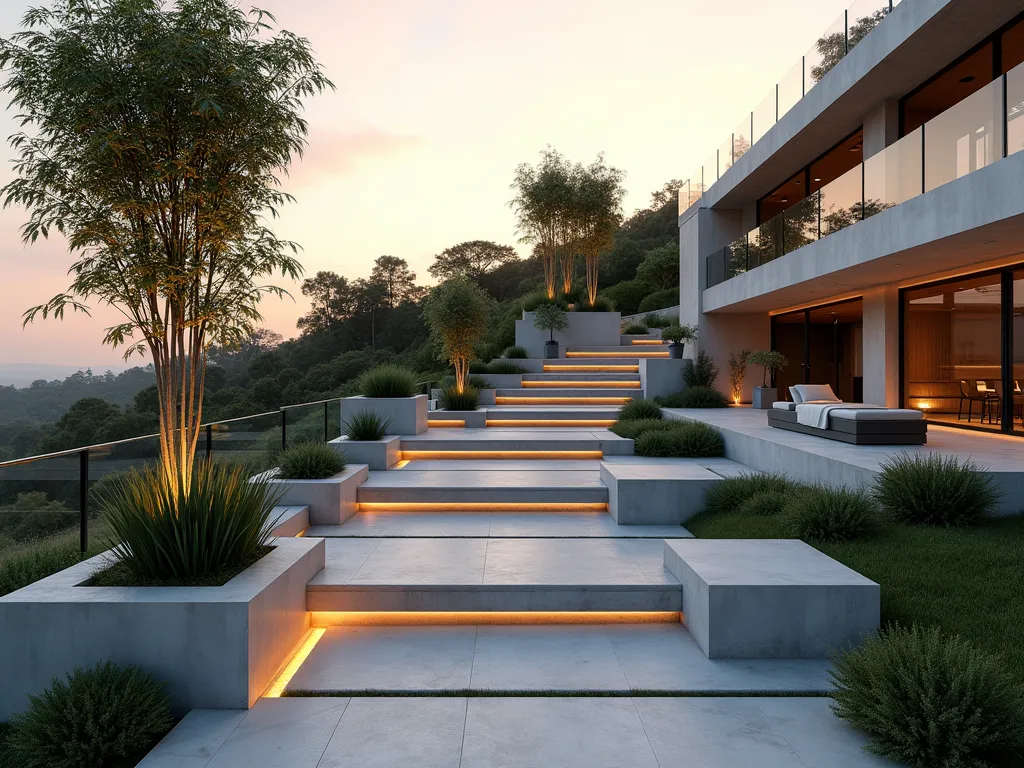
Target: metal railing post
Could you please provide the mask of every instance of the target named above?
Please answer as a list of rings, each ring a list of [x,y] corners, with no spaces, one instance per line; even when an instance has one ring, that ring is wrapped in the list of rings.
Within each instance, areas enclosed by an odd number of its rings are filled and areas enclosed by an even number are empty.
[[[207,461],[212,460],[212,424],[206,424],[206,457]]]
[[[328,403],[326,400],[323,405],[324,405],[324,443],[328,442],[328,434],[329,414]]]
[[[80,510],[80,550],[83,555],[88,551],[88,497],[89,475],[89,453],[88,449],[84,449],[79,454],[79,472],[80,492],[79,496]]]
[[[849,42],[849,13],[848,9],[844,11],[844,31],[845,45],[844,56],[848,54],[850,49]]]
[[[284,408],[280,410],[281,418],[281,431],[282,429],[281,447],[282,451],[286,450],[287,444],[287,412]]]

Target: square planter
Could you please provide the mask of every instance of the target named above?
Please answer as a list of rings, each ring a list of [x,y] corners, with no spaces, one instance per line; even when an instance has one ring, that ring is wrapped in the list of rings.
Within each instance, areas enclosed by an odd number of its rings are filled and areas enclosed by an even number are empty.
[[[359,396],[341,399],[340,408],[341,422],[345,423],[355,414],[366,411],[371,411],[390,421],[388,432],[395,435],[415,435],[424,433],[427,428],[428,395],[421,394],[408,398],[368,398]]]
[[[353,441],[344,436],[332,440],[328,444],[340,453],[344,454],[352,465],[367,465],[370,471],[385,471],[400,461],[401,438],[396,435],[389,435],[377,441]]]
[[[492,389],[508,389],[521,388],[522,382],[523,374],[478,374],[490,384]]]
[[[478,404],[479,406],[496,405],[496,389],[479,389]]]
[[[777,388],[769,387],[753,387],[752,408],[764,410],[771,409],[773,404],[777,399]]]
[[[463,427],[468,428],[485,428],[487,413],[485,409],[479,409],[472,411],[455,410],[451,411],[445,410],[439,410],[432,412],[432,420],[442,421],[451,420],[464,422]],[[488,390],[492,392],[495,390]]]
[[[278,504],[293,506],[309,506],[309,524],[314,525],[339,525],[352,516],[357,510],[357,487],[368,479],[368,467],[364,464],[351,464],[342,472],[329,478],[316,480],[282,479],[271,477],[270,482],[284,492]]]
[[[99,555],[0,598],[0,722],[25,709],[29,694],[39,694],[55,677],[108,660],[120,665],[138,664],[164,684],[174,713],[179,716],[194,708],[244,709],[253,705],[277,677],[311,627],[306,604],[306,585],[325,565],[324,539],[282,538],[271,540],[275,550],[220,587],[77,587],[108,565],[107,555]]]

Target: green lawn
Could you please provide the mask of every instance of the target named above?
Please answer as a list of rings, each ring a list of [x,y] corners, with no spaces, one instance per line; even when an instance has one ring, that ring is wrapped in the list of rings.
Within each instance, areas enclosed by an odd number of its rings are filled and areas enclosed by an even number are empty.
[[[887,525],[881,534],[867,539],[837,544],[814,544],[818,549],[882,585],[882,623],[896,621],[905,624],[939,625],[948,632],[959,634],[1003,656],[1020,679],[1024,681],[1024,516],[989,521],[976,527],[954,529]],[[698,538],[781,538],[778,518],[722,514],[714,516],[700,514],[685,525]]]

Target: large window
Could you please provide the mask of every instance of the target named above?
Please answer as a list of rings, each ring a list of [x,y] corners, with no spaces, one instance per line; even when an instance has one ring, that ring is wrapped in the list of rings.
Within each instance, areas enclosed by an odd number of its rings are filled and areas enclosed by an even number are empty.
[[[1019,430],[1024,398],[1019,390],[1024,367],[1024,274],[1003,270],[976,276],[969,276],[903,291],[903,397],[905,406],[925,411],[930,421],[1003,432]]]

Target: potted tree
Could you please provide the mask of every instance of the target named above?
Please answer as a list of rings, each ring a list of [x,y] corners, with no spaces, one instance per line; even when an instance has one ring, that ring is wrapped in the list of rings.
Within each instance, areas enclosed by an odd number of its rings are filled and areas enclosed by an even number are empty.
[[[662,339],[667,340],[671,343],[668,346],[669,357],[673,359],[682,359],[686,342],[695,339],[697,335],[697,330],[694,326],[686,325],[672,324],[662,329]]]
[[[536,308],[535,313],[534,326],[541,330],[549,330],[549,339],[545,344],[545,350],[544,355],[545,359],[553,359],[559,356],[558,344],[553,337],[554,332],[563,330],[567,327],[568,323],[565,313],[557,304],[542,304]]]
[[[752,407],[756,409],[768,409],[772,407],[772,403],[777,400],[777,389],[773,386],[769,387],[769,379],[774,386],[775,375],[789,364],[787,358],[775,350],[758,350],[749,356],[749,363],[762,366],[763,370],[763,379],[762,386],[753,388],[753,396]]]

